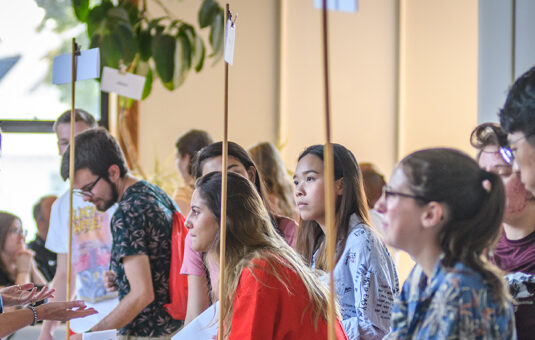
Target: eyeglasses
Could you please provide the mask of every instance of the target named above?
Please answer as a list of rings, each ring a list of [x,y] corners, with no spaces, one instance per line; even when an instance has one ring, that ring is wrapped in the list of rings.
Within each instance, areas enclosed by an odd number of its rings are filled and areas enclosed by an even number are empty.
[[[8,233],[13,234],[21,235],[25,237],[26,237],[28,231],[21,228],[16,228],[14,229],[10,229],[9,228]]]
[[[384,186],[382,192],[382,196],[384,196],[385,200],[385,202],[388,201],[389,197],[395,197],[397,196],[419,200],[426,202],[428,201],[425,197],[418,195],[411,194],[394,191],[389,189],[388,187]]]
[[[87,185],[85,189],[74,189],[73,192],[75,194],[82,197],[91,198],[94,196],[94,192],[93,194],[92,191],[96,185],[102,177],[100,175],[95,181],[88,185]]]
[[[514,153],[514,149],[513,151],[510,147],[502,146],[500,147],[499,148],[499,153],[502,158],[508,165],[512,165],[514,161],[515,156]]]

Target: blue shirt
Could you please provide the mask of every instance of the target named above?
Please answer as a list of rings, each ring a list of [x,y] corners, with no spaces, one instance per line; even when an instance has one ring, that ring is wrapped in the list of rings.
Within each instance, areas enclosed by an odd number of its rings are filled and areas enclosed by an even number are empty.
[[[447,270],[439,259],[428,284],[428,279],[421,267],[415,266],[405,283],[393,310],[391,331],[384,339],[516,339],[513,307],[511,303],[502,308],[491,296],[489,287],[483,282],[481,275],[459,261],[452,269]]]
[[[343,327],[349,339],[380,339],[388,332],[390,325],[390,319],[395,296],[399,293],[399,287],[398,278],[394,263],[381,237],[369,226],[363,223],[357,215],[353,214],[350,219],[350,225],[349,232],[345,246],[334,270],[335,288],[341,311]],[[315,257],[312,266],[314,267]]]

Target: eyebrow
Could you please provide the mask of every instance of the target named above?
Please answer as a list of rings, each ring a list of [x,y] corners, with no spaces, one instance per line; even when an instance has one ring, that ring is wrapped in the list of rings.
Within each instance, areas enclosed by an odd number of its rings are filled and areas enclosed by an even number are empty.
[[[240,165],[236,164],[231,164],[227,166],[227,169],[231,169],[235,167],[237,167]]]
[[[306,175],[310,173],[319,174],[319,172],[315,170],[306,170],[301,173],[304,175]],[[298,175],[296,174],[294,174],[293,178],[295,179]]]

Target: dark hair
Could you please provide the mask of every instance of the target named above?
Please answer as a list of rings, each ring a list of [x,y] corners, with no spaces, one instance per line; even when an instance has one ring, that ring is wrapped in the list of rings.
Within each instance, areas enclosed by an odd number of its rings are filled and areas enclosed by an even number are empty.
[[[77,108],[75,111],[75,122],[83,122],[87,124],[89,128],[94,128],[98,126],[96,121],[94,117],[86,111],[82,109]],[[71,110],[67,110],[60,115],[55,122],[53,126],[54,131],[57,131],[57,127],[61,124],[70,123],[71,121]]]
[[[342,195],[338,196],[335,203],[336,209],[336,224],[337,240],[341,240],[340,249],[344,249],[349,232],[349,224],[351,215],[355,214],[362,219],[364,223],[369,224],[369,219],[367,203],[362,181],[362,175],[356,159],[352,152],[340,144],[333,144],[334,176],[334,180],[338,180],[343,178],[343,190]],[[297,251],[302,255],[308,264],[311,264],[314,252],[319,249],[319,256],[316,262],[316,267],[324,270],[327,268],[326,263],[326,253],[324,233],[319,225],[316,221],[301,221],[298,233],[296,247]],[[323,160],[323,145],[314,145],[309,147],[299,156],[298,161],[307,155],[311,154]],[[337,256],[337,262],[341,254],[341,250]]]
[[[489,122],[478,125],[472,132],[470,138],[470,142],[472,146],[478,150],[476,159],[479,160],[482,151],[485,147],[490,146],[495,146],[500,147],[508,145],[507,134],[499,124]]]
[[[404,158],[399,165],[407,179],[409,190],[416,195],[425,198],[416,202],[423,205],[433,201],[446,205],[446,215],[447,219],[437,234],[437,242],[444,255],[442,262],[446,268],[452,268],[457,262],[461,262],[481,274],[482,278],[491,288],[491,292],[498,301],[505,302],[507,295],[502,276],[497,268],[484,259],[484,251],[494,246],[501,232],[501,226],[505,205],[505,195],[503,183],[499,175],[481,169],[475,160],[469,156],[457,150],[444,148],[419,150]],[[484,187],[484,181],[490,182],[490,190]]]
[[[34,220],[37,221],[41,218],[43,217],[42,206],[44,200],[50,198],[54,198],[54,200],[57,199],[57,196],[53,195],[47,195],[49,196],[44,196],[39,199],[34,205],[32,211]]]
[[[75,171],[85,168],[89,169],[92,173],[105,179],[108,179],[108,171],[111,165],[118,165],[121,178],[128,172],[128,166],[122,151],[117,141],[105,128],[88,129],[75,137],[75,161],[74,163]],[[61,176],[66,180],[69,176],[69,163],[70,145],[63,156],[61,166]]]
[[[3,253],[7,236],[10,228],[14,221],[17,220],[22,223],[21,219],[17,216],[8,212],[0,211],[0,254]],[[3,261],[0,260],[0,271],[3,271],[6,275],[9,271],[5,267]]]
[[[374,207],[375,204],[382,194],[382,190],[386,183],[383,175],[377,169],[373,163],[363,162],[359,164],[362,174],[364,190],[366,194],[368,206],[370,209]]]
[[[499,113],[500,123],[506,132],[509,133],[520,131],[527,137],[535,135],[535,67],[533,67],[517,79],[509,91],[504,105]]]
[[[211,136],[205,131],[192,129],[180,136],[177,140],[175,146],[177,151],[182,158],[186,155],[190,155],[190,161],[188,167],[188,173],[193,176],[192,169],[192,162],[195,155],[200,149],[213,143]]]

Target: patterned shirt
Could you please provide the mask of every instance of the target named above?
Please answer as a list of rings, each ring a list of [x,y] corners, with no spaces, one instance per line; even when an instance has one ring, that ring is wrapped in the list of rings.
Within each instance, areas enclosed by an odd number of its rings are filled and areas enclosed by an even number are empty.
[[[125,256],[140,255],[147,255],[149,259],[154,291],[154,301],[150,304],[126,326],[119,330],[119,334],[146,337],[155,337],[168,335],[175,331],[182,325],[182,321],[172,319],[162,305],[170,302],[168,284],[171,252],[170,241],[171,243],[172,213],[178,209],[172,199],[159,188],[144,181],[140,181],[127,188],[112,219],[112,226],[113,244],[111,258],[112,269],[116,274],[116,283],[120,301],[130,290],[129,282],[126,277],[122,260]]]
[[[482,280],[481,276],[473,270],[460,262],[449,270],[442,266],[442,260],[439,260],[428,284],[428,279],[421,267],[415,266],[405,283],[393,310],[391,332],[384,339],[513,339],[517,338],[515,328],[513,306],[509,303],[502,309],[497,302],[492,299],[489,288]]]
[[[399,293],[399,287],[398,278],[394,263],[384,243],[378,234],[369,226],[363,223],[357,215],[353,214],[350,219],[350,230],[343,252],[334,269],[335,285],[337,297],[341,310],[343,327],[349,339],[381,339],[389,330],[391,314],[395,296]]]

